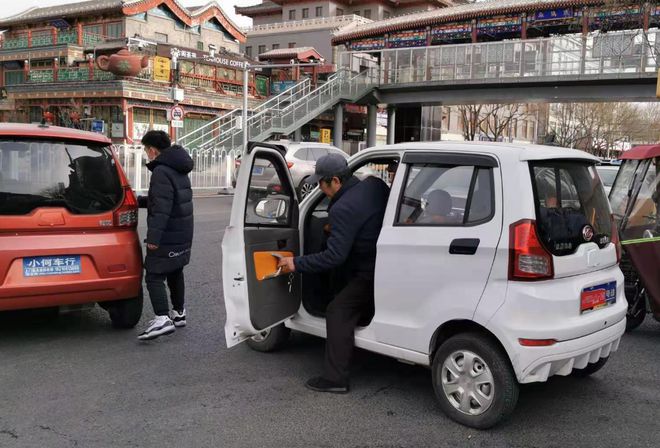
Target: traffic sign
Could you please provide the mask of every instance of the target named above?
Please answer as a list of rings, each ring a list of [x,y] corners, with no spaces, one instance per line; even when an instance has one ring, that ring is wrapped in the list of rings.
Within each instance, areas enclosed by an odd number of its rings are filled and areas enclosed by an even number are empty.
[[[170,120],[173,121],[182,121],[184,117],[184,112],[182,107],[180,106],[175,106],[171,108],[170,115]]]
[[[182,120],[172,120],[171,122],[171,126],[174,128],[183,128],[184,126],[184,121]]]

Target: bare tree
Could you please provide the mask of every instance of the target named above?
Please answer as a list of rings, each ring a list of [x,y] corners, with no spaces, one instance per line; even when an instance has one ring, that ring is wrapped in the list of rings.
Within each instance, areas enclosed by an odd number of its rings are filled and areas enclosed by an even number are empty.
[[[481,122],[481,130],[487,137],[490,141],[497,141],[506,134],[510,137],[512,134],[512,126],[517,126],[518,121],[526,118],[528,114],[527,110],[527,106],[518,104],[499,104],[495,105],[487,105],[482,112],[483,118]]]
[[[458,105],[458,111],[461,117],[462,129],[463,138],[468,141],[474,141],[476,136],[481,128],[483,118],[482,113],[483,105]]]
[[[581,105],[574,103],[560,103],[551,106],[552,124],[550,127],[555,137],[555,144],[562,147],[573,148],[579,147],[579,143],[584,137],[584,132],[578,121],[577,117],[579,112],[578,110]]]

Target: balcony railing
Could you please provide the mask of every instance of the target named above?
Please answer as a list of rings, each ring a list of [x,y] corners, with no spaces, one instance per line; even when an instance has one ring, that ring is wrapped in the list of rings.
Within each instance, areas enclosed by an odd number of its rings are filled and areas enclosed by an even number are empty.
[[[341,25],[352,23],[364,24],[373,22],[371,20],[354,14],[352,15],[348,15],[329,17],[317,18],[294,21],[290,21],[266,24],[243,28],[242,31],[245,33],[267,31],[274,31],[292,29],[296,28],[321,27],[332,25],[340,26]]]
[[[77,30],[69,31],[61,31],[54,29],[51,31],[42,31],[26,33],[21,34],[21,35],[0,40],[0,49],[7,50],[33,48],[70,44],[77,45],[82,41],[82,46],[92,46],[107,39],[104,36],[87,32],[82,32],[82,39],[79,41],[79,33]]]

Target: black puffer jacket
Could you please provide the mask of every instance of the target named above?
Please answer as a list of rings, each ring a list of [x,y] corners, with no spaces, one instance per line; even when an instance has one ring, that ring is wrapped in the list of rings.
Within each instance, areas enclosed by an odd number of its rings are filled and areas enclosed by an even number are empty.
[[[384,215],[390,191],[384,181],[374,177],[370,177],[360,182],[356,177],[352,177],[346,182],[332,199],[328,210],[330,229],[330,235],[327,242],[327,249],[319,253],[297,257],[293,260],[297,271],[303,273],[318,273],[330,270],[346,264],[350,275],[370,279],[374,279],[377,241],[382,227]]]
[[[145,262],[145,268],[148,272],[159,273],[167,273],[172,272],[188,264],[190,259],[194,228],[193,206],[191,184],[188,174],[193,170],[193,161],[185,149],[177,145],[173,146],[164,151],[154,160],[146,165],[152,173],[149,190],[148,198],[140,198],[140,206],[148,209],[147,223],[148,227],[146,242],[158,246],[157,250],[147,250]]]

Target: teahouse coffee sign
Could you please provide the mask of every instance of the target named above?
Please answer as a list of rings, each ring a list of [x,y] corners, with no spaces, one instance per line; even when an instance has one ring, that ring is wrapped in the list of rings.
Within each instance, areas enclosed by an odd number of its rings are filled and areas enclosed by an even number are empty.
[[[179,60],[193,60],[198,62],[202,62],[214,65],[232,68],[244,69],[247,63],[245,60],[225,55],[218,55],[211,57],[210,53],[206,52],[183,49],[167,45],[158,45],[157,52],[160,57],[172,58],[176,55]]]

